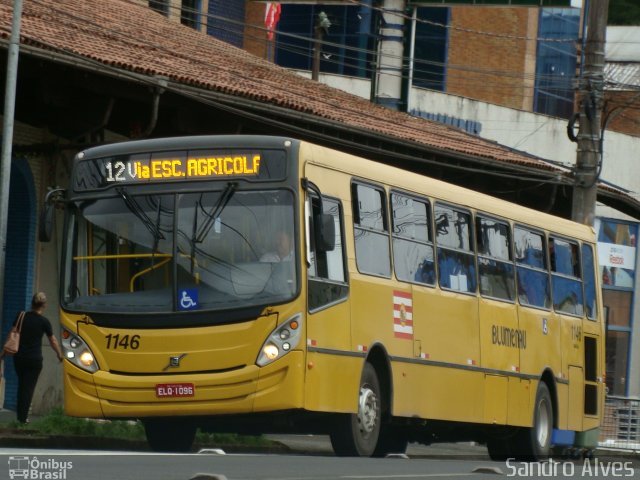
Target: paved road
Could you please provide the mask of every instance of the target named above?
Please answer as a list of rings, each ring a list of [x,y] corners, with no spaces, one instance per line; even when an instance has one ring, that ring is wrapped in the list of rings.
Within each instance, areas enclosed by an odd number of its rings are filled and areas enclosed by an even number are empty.
[[[435,458],[456,458],[479,459],[489,460],[485,445],[484,446],[466,442],[465,443],[449,444],[436,444],[428,446],[414,443],[410,444],[406,453],[413,458],[420,458],[424,457]],[[328,436],[318,435],[265,435],[266,438],[282,443],[288,447],[295,453],[305,453],[315,455],[329,455],[333,456],[333,451]]]
[[[100,480],[105,479],[130,480],[212,480],[331,480],[335,479],[366,480],[413,480],[457,478],[479,480],[503,479],[512,476],[522,478],[613,478],[614,468],[617,476],[625,478],[640,478],[640,472],[621,462],[617,465],[609,464],[585,467],[583,463],[556,462],[552,464],[507,464],[480,460],[403,459],[339,458],[328,456],[290,455],[220,455],[202,454],[174,455],[107,453],[41,450],[31,451],[6,449],[0,453],[0,478],[9,478],[12,474],[27,474],[26,478],[55,478],[63,480]]]

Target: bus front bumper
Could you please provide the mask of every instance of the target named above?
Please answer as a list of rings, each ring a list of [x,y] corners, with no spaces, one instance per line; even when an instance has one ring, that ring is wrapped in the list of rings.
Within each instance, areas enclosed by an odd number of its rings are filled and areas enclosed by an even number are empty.
[[[264,367],[253,365],[229,372],[174,375],[123,375],[100,371],[92,375],[66,362],[64,380],[64,405],[66,415],[93,418],[137,418],[155,416],[200,416],[271,411],[302,408],[304,385],[304,354],[300,351],[293,351],[273,363]],[[179,385],[180,396],[165,395]],[[193,385],[193,391],[190,395],[188,385]]]

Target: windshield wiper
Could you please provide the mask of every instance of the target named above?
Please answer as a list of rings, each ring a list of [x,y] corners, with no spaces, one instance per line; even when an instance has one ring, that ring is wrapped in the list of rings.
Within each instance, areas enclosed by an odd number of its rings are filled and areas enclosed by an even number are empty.
[[[158,204],[158,209],[156,223],[154,224],[150,218],[133,197],[130,196],[123,187],[116,189],[127,207],[134,215],[140,219],[143,224],[149,231],[152,235],[154,240],[154,246],[153,251],[155,252],[158,243],[160,239],[164,240],[165,238],[161,232],[159,227],[160,207],[160,201]]]
[[[204,212],[207,218],[197,233],[192,240],[192,244],[201,243],[220,216],[222,212],[234,194],[238,184],[235,182],[229,182],[226,188],[221,194],[220,198],[210,214]]]

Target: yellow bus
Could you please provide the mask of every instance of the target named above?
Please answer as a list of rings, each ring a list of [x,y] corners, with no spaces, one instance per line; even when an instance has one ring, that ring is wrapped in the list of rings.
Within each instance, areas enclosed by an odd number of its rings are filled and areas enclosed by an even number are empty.
[[[554,448],[588,451],[596,446],[604,400],[604,329],[593,229],[450,184],[295,139],[263,136],[205,136],[134,141],[92,148],[77,154],[66,195],[60,304],[64,366],[64,407],[69,416],[141,419],[151,448],[160,451],[189,451],[197,429],[248,433],[293,432],[328,434],[337,456],[379,456],[405,450],[408,442],[473,440],[487,444],[491,458],[542,459]]]

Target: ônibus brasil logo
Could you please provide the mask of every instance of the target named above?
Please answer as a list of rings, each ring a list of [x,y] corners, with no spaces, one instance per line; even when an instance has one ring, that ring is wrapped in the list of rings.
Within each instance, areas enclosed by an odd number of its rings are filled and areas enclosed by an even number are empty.
[[[63,480],[67,479],[67,471],[73,468],[71,461],[60,461],[53,459],[40,460],[36,457],[20,456],[10,456],[8,460],[9,477],[11,480],[18,478],[38,480]]]

